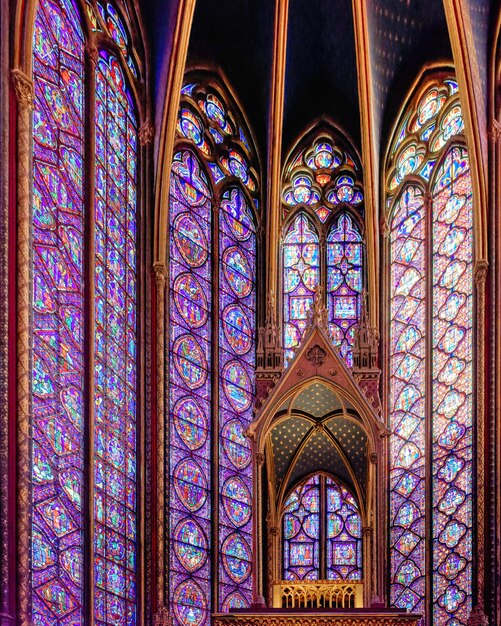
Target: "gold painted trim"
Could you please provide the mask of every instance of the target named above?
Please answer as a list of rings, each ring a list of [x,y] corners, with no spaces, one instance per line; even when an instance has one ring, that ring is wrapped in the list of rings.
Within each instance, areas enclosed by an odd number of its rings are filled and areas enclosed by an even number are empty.
[[[376,143],[373,106],[371,60],[371,46],[367,10],[367,3],[362,0],[353,0],[353,15],[357,62],[358,91],[361,117],[362,157],[364,186],[364,201],[366,213],[366,227],[365,231],[366,247],[366,260],[368,288],[369,311],[369,323],[374,328],[379,329],[379,300],[378,296],[380,292],[379,279],[380,242],[379,223],[379,196],[378,192],[379,170],[378,147]]]
[[[169,204],[170,172],[175,140],[176,126],[191,29],[195,7],[196,0],[180,0],[178,9],[172,49],[168,71],[167,85],[164,101],[164,113],[161,129],[156,176],[155,197],[155,211],[153,253],[154,263],[165,266],[166,262],[169,216]]]
[[[279,293],[279,256],[281,197],[281,169],[284,102],[286,70],[287,36],[289,0],[276,0],[275,11],[274,41],[271,92],[270,125],[267,180],[268,199],[267,203],[268,213],[267,228],[268,232],[267,243],[267,293],[272,294]],[[275,308],[275,312],[267,311],[267,315],[277,315],[276,319],[280,319],[279,312]],[[278,301],[275,297],[273,303],[276,308]]]
[[[467,7],[463,0],[443,0],[453,55],[465,128],[464,132],[469,152],[474,202],[474,217],[475,258],[477,262],[488,260],[487,209],[488,203],[487,186],[487,163],[486,158],[487,152],[485,106],[481,96],[483,91],[479,74],[475,42],[473,36],[471,23]]]

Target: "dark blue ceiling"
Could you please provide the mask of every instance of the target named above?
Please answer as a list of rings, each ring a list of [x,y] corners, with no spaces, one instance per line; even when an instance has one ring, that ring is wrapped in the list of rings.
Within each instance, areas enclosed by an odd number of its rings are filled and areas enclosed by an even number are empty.
[[[356,147],[360,149],[360,126],[355,41],[351,0],[290,0],[289,10],[283,139],[284,152],[287,152],[298,135],[317,118],[328,115],[355,143]]]

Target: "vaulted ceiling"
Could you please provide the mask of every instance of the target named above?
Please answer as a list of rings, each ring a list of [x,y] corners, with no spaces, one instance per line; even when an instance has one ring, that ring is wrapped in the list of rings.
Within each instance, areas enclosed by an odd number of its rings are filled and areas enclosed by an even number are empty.
[[[371,78],[370,97],[378,152],[384,152],[393,121],[409,90],[423,67],[434,63],[451,64],[453,59],[444,4],[451,6],[450,0],[366,0],[361,4],[366,21],[357,37],[352,0],[289,0],[288,5],[282,147],[282,161],[299,135],[318,118],[328,116],[353,140],[357,149],[361,151],[361,108],[359,99],[360,87],[358,73],[357,42],[364,38],[368,47]],[[264,164],[268,150],[274,55],[275,5],[274,0],[196,0],[187,56],[187,67],[203,66],[221,70],[243,106],[257,140]],[[162,95],[180,0],[150,0],[141,4],[149,30],[158,108],[163,106]],[[485,84],[491,8],[496,0],[460,0],[464,10],[468,12],[476,49],[480,78]]]

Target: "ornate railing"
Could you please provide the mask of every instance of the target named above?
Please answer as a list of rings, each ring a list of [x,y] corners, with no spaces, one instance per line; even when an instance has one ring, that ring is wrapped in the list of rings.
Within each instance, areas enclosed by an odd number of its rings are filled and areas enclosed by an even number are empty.
[[[363,583],[359,581],[283,581],[273,585],[273,608],[280,608],[304,609],[309,608],[331,608],[346,609],[363,607]]]

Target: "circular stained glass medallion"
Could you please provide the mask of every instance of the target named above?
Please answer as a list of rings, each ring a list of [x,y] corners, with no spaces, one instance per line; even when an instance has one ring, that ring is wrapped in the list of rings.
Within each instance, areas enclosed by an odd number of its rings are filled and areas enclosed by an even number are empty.
[[[236,361],[230,361],[224,367],[222,373],[222,379],[224,391],[227,398],[233,408],[237,412],[242,412],[246,410],[251,406],[252,400],[252,388],[251,381],[244,367]]]
[[[182,213],[175,219],[173,227],[173,234],[176,245],[182,257],[190,267],[199,267],[204,264],[208,256],[208,244],[207,239],[202,229],[194,216],[187,213]]]
[[[224,333],[228,342],[237,355],[241,355],[246,354],[252,346],[252,333],[250,323],[247,317],[240,306],[234,304],[226,307],[223,312],[222,316]]]
[[[179,374],[185,383],[190,389],[194,389],[203,385],[207,377],[207,362],[200,345],[193,335],[186,334],[178,338],[174,343],[173,349],[175,366]]]
[[[227,480],[224,485],[221,493],[224,507],[227,514],[237,527],[241,527],[249,521],[252,512],[251,503],[251,495],[249,490],[240,477],[232,477]]]
[[[185,459],[178,464],[174,471],[174,485],[176,493],[184,505],[192,512],[199,510],[203,505],[207,498],[207,482],[203,472],[199,465],[193,459]]]
[[[221,205],[224,212],[225,219],[233,234],[239,241],[244,241],[249,238],[254,229],[252,220],[249,213],[246,199],[242,191],[238,189],[234,189],[229,192],[225,193]]]
[[[207,618],[207,603],[205,595],[199,585],[194,580],[186,580],[178,585],[173,595],[174,612],[177,619],[183,626],[198,626]]]
[[[251,268],[246,258],[242,252],[238,247],[233,246],[226,249],[223,255],[223,267],[225,276],[231,288],[237,297],[245,297],[249,295],[253,286]]]
[[[222,560],[226,571],[235,583],[239,584],[246,580],[250,574],[251,570],[251,559],[249,547],[243,537],[238,533],[233,533],[226,538],[221,548],[222,556]]]
[[[222,430],[222,445],[228,458],[237,469],[243,469],[248,466],[251,460],[251,453],[248,441],[244,434],[244,428],[239,420],[234,419],[227,422]]]
[[[199,281],[191,273],[183,273],[176,278],[173,289],[174,293],[174,298],[177,307],[184,320],[193,328],[197,328],[203,325],[207,321],[208,313],[208,305],[206,296]]]
[[[187,571],[192,572],[196,571],[201,568],[207,559],[208,551],[208,543],[205,535],[199,524],[195,521],[188,518],[179,522],[174,531],[174,551],[181,564]]]
[[[191,450],[199,449],[206,441],[208,434],[207,418],[197,401],[193,398],[189,397],[184,397],[175,404],[173,411],[173,418],[176,431],[186,446]]]

